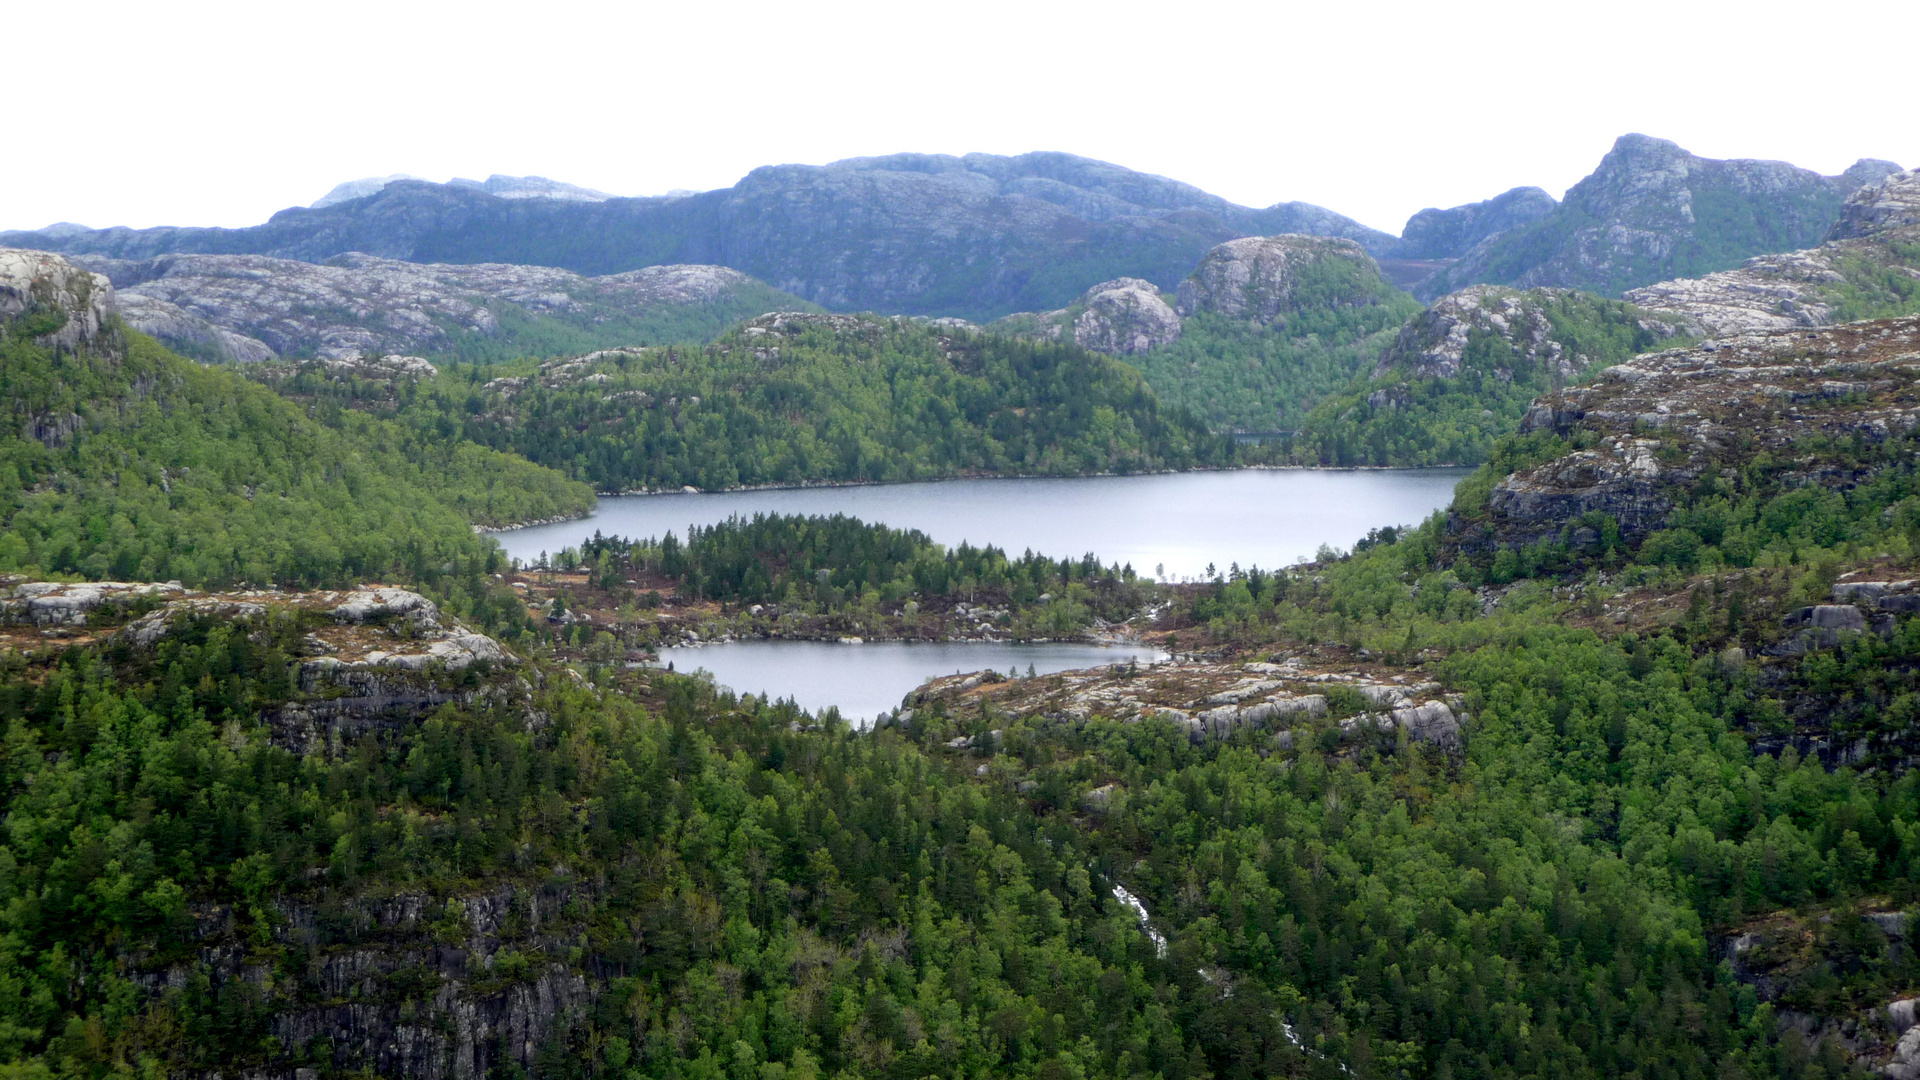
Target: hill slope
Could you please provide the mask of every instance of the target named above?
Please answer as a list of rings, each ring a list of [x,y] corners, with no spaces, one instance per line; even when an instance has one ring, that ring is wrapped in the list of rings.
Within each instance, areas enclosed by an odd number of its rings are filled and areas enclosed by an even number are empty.
[[[1164,409],[1133,368],[1071,345],[1023,341],[903,319],[779,313],[754,319],[706,347],[609,350],[545,363],[448,370],[431,383],[397,390],[391,382],[345,379],[317,364],[257,371],[287,396],[396,418],[430,437],[458,437],[545,463],[605,491],[925,479],[966,474],[1061,474],[1182,468],[1230,461],[1231,448],[1182,410]]]
[[[257,255],[166,255],[139,262],[78,255],[75,261],[112,279],[127,323],[190,355],[216,362],[312,357],[339,359],[400,353],[473,361],[579,352],[607,346],[709,340],[737,321],[771,311],[811,308],[805,302],[723,266],[659,266],[594,278],[539,266],[418,264],[351,253],[317,264]]]
[[[120,329],[108,283],[50,256],[0,251],[0,269],[29,269],[0,277],[0,292],[54,297],[0,322],[0,411],[0,569],[206,583],[337,583],[405,572],[418,577],[455,560],[471,569],[497,559],[497,548],[472,528],[583,512],[591,506],[591,491],[547,469],[475,445],[423,440],[405,428],[366,417],[347,418],[336,431],[308,418],[299,407],[230,372],[204,367],[173,355],[143,335]]]
[[[1260,210],[1237,205],[1178,182],[1067,154],[1037,153],[1014,157],[905,154],[815,166],[782,165],[756,169],[733,187],[680,198],[612,199],[601,202],[500,198],[472,188],[404,180],[388,183],[373,195],[319,208],[284,209],[264,225],[242,229],[164,228],[0,233],[0,243],[132,260],[172,253],[249,254],[316,262],[352,251],[416,262],[529,264],[600,275],[674,263],[727,265],[826,308],[985,318],[1062,306],[1093,283],[1122,276],[1142,277],[1170,289],[1212,245],[1236,236],[1295,232],[1348,237],[1384,252],[1398,241],[1317,206],[1287,202]]]
[[[1819,242],[1836,219],[1843,199],[1859,188],[1899,170],[1890,162],[1863,160],[1839,176],[1827,177],[1780,162],[1702,159],[1667,141],[1640,135],[1622,135],[1594,172],[1568,191],[1564,200],[1545,215],[1489,237],[1417,287],[1419,295],[1436,296],[1473,283],[1574,288],[1615,296],[1630,288],[1669,278],[1693,276],[1734,267],[1749,256],[1806,248]]]

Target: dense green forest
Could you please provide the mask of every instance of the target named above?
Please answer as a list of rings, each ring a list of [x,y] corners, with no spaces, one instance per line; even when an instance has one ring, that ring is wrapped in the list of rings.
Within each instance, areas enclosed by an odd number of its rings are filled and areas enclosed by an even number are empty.
[[[439,440],[462,440],[523,456],[604,490],[927,479],[962,474],[1068,474],[1185,468],[1229,462],[1234,449],[1183,410],[1162,407],[1133,368],[1077,347],[1020,341],[893,320],[839,316],[752,320],[706,348],[672,347],[622,351],[578,362],[452,367],[435,382],[403,385],[338,383],[313,370],[278,384],[283,394],[340,407],[324,416],[367,410]]]
[[[1559,290],[1511,291],[1544,325],[1544,339],[1558,344],[1577,372],[1574,377],[1524,350],[1514,331],[1479,319],[1471,322],[1456,374],[1440,376],[1418,370],[1419,353],[1438,344],[1431,314],[1411,320],[1384,352],[1381,373],[1365,373],[1339,392],[1321,400],[1303,420],[1291,446],[1294,460],[1303,464],[1393,466],[1476,464],[1486,461],[1495,443],[1514,432],[1533,398],[1648,350],[1684,343],[1685,339],[1662,337],[1633,305],[1584,293]]]
[[[1807,442],[1676,487],[1671,517],[1643,540],[1587,518],[1519,548],[1487,541],[1489,493],[1503,476],[1574,449],[1546,433],[1497,439],[1449,512],[1285,572],[1231,571],[1202,586],[1157,586],[1093,559],[933,547],[923,535],[837,518],[760,517],[639,543],[598,538],[562,561],[607,586],[664,574],[697,603],[837,605],[953,594],[968,580],[1032,605],[1125,589],[1183,649],[1254,663],[1287,656],[1439,683],[1461,703],[1463,742],[1442,747],[1361,722],[1369,701],[1329,679],[1327,715],[1208,739],[1171,720],[1013,714],[934,701],[872,733],[667,672],[585,664],[492,574],[500,557],[473,522],[583,506],[585,487],[491,448],[466,423],[551,436],[580,475],[614,436],[572,426],[628,399],[658,447],[699,446],[705,407],[764,432],[775,402],[827,402],[843,426],[898,408],[922,427],[874,430],[875,462],[957,463],[968,453],[1140,454],[1206,446],[1195,420],[1165,421],[1130,370],[1080,353],[891,325],[730,336],[712,350],[659,350],[527,373],[515,394],[464,367],[419,384],[295,383],[294,402],[125,334],[73,354],[31,343],[32,321],[0,341],[7,568],[77,576],[336,584],[380,575],[420,585],[521,653],[457,669],[350,666],[326,651],[403,639],[420,624],[389,614],[352,629],[322,610],[180,615],[158,638],[115,633],[110,612],[83,637],[0,624],[0,1075],[9,1080],[226,1075],[428,1075],[457,1044],[475,1076],[686,1080],[886,1077],[1451,1080],[1468,1077],[1831,1080],[1862,1074],[1824,1019],[1871,1017],[1920,986],[1908,906],[1920,901],[1919,621],[1911,611],[1812,648],[1783,614],[1827,600],[1849,569],[1910,578],[1920,557],[1920,462],[1911,436]],[[806,417],[747,449],[808,446]],[[1472,364],[1515,373],[1518,359],[1479,341]],[[1870,1018],[1849,1031],[1890,1042]]]
[[[1369,306],[1308,309],[1292,313],[1270,327],[1205,313],[1186,318],[1180,340],[1131,358],[1163,402],[1188,408],[1205,419],[1215,430],[1269,432],[1299,427],[1315,404],[1366,374],[1406,320],[1421,309],[1412,298],[1400,293],[1389,302]]]
[[[646,1077],[995,1076],[1842,1077],[1852,1070],[1831,1038],[1813,1049],[1780,1010],[1866,1007],[1912,987],[1920,973],[1859,910],[1920,897],[1920,779],[1894,771],[1830,770],[1798,751],[1754,752],[1796,694],[1844,697],[1863,722],[1903,726],[1918,687],[1920,621],[1765,670],[1752,658],[1781,632],[1773,621],[1741,621],[1736,596],[1818,597],[1842,560],[1913,552],[1911,455],[1888,457],[1875,484],[1829,495],[1762,478],[1738,499],[1703,490],[1675,522],[1726,502],[1775,571],[1763,578],[1691,577],[1665,543],[1540,550],[1513,564],[1451,548],[1444,518],[1370,537],[1357,554],[1297,573],[1233,575],[1189,595],[1193,615],[1222,646],[1255,650],[1320,642],[1416,664],[1465,696],[1474,721],[1460,753],[1321,721],[1285,749],[1259,730],[1197,743],[1173,724],[957,714],[936,706],[874,735],[657,672],[648,687],[546,678],[524,702],[486,694],[325,754],[295,755],[275,743],[276,715],[301,693],[285,665],[311,627],[293,617],[251,628],[192,621],[149,652],[113,642],[9,654],[0,671],[8,816],[0,861],[0,1053],[21,1077],[309,1065],[330,1076],[344,1045],[280,1039],[274,1016],[342,1001],[341,965],[375,941],[363,927],[377,898],[425,895],[421,917],[378,938],[397,960],[347,981],[357,1008],[423,1018],[455,983],[494,994],[592,976],[605,988],[537,1050],[532,1075]],[[778,549],[843,566],[910,562],[911,538],[785,518],[703,532],[677,556],[719,571]],[[1806,919],[1816,960],[1765,1003],[1723,958],[1722,935],[1759,917]],[[1609,634],[1577,620],[1607,589],[1639,582],[1707,595],[1664,628]],[[267,979],[244,978],[195,946],[205,932],[232,942]],[[1111,892],[1116,883],[1142,898],[1164,953]],[[187,974],[166,990],[144,990],[135,972],[175,963]],[[1468,513],[1519,453],[1466,488],[1459,511]],[[1122,793],[1089,814],[1084,793],[1109,783]],[[1474,587],[1511,581],[1490,613]]]
[[[332,428],[307,418],[300,408],[230,371],[206,368],[173,355],[142,335],[125,330],[78,352],[50,349],[31,340],[37,323],[0,329],[0,407],[8,418],[0,446],[0,571],[220,585],[239,583],[340,584],[398,574],[415,578],[450,561],[498,559],[493,542],[473,535],[473,527],[583,513],[593,504],[591,490],[557,473],[509,455],[362,415],[339,415]]]

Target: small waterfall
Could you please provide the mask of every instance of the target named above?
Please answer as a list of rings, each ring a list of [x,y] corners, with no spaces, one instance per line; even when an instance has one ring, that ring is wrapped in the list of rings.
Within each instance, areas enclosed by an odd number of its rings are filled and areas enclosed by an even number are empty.
[[[1157,958],[1164,959],[1167,955],[1167,939],[1150,925],[1148,912],[1143,903],[1118,883],[1113,885],[1112,893],[1115,898],[1135,913],[1143,930],[1154,944]]]

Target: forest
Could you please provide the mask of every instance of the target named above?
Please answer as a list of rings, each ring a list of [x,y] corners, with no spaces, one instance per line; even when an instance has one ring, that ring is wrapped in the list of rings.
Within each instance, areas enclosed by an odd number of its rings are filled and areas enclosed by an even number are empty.
[[[392,420],[435,441],[460,441],[518,455],[606,492],[832,482],[916,480],[970,474],[1045,475],[1146,471],[1224,464],[1232,460],[1233,446],[1183,409],[1163,406],[1131,367],[1073,346],[1028,342],[899,320],[841,316],[771,316],[744,324],[707,347],[668,346],[593,354],[578,360],[451,366],[432,382],[402,384],[338,382],[312,367],[274,385],[297,401],[329,405],[322,417],[361,412]]]
[[[475,1076],[633,1080],[908,1078],[1731,1078],[1828,1080],[1865,1075],[1841,1041],[1891,1042],[1885,1005],[1920,988],[1911,905],[1920,900],[1919,618],[1892,608],[1875,629],[1811,639],[1790,616],[1862,573],[1902,580],[1920,561],[1920,465],[1911,436],[1806,443],[1678,489],[1670,518],[1643,538],[1590,519],[1523,546],[1477,543],[1496,482],[1572,448],[1547,433],[1497,439],[1445,514],[1373,533],[1299,568],[1229,570],[1197,586],[1158,586],[1090,555],[937,548],[924,535],[840,518],[741,518],[674,538],[596,539],[562,561],[611,588],[647,573],[690,602],[841,607],[992,588],[1017,605],[1103,595],[1152,609],[1176,651],[1258,665],[1291,656],[1435,682],[1460,701],[1464,738],[1445,746],[1359,723],[1369,703],[1329,681],[1325,715],[1208,738],[1170,719],[1008,713],[929,702],[872,732],[659,669],[586,663],[590,646],[518,597],[480,523],[583,509],[594,486],[748,475],[854,432],[877,451],[816,461],[879,470],[1103,460],[1115,468],[1224,451],[1184,412],[1167,419],[1131,370],[1072,350],[873,323],[853,334],[811,326],[525,372],[513,394],[461,366],[422,383],[333,383],[308,370],[285,396],[118,332],[93,349],[53,350],[16,325],[0,346],[6,408],[0,573],[181,580],[198,586],[408,584],[514,650],[507,659],[412,669],[335,656],[343,646],[405,642],[423,623],[392,610],[349,628],[342,616],[263,602],[257,615],[182,610],[153,635],[126,632],[147,610],[104,611],[79,634],[0,624],[0,1078],[439,1075],[452,1045]],[[585,420],[618,405],[676,472],[617,454],[618,438]],[[827,427],[766,421],[794,400],[829,401]],[[708,407],[763,435],[730,447],[702,417]],[[901,425],[859,428],[891,409]]]
[[[341,411],[331,427],[308,418],[303,409],[227,369],[208,368],[177,357],[139,333],[115,329],[109,342],[79,351],[56,350],[0,327],[0,500],[0,572],[146,581],[178,580],[195,587],[249,584],[338,585],[390,576],[417,580],[448,564],[499,561],[497,547],[472,528],[585,513],[594,503],[590,488],[547,468],[471,443],[438,439],[405,425]]]

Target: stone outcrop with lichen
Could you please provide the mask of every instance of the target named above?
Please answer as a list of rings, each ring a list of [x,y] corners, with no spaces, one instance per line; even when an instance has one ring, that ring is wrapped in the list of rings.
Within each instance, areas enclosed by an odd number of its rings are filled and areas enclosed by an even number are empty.
[[[1018,336],[1070,341],[1089,349],[1113,355],[1134,355],[1178,340],[1183,329],[1180,317],[1150,282],[1136,278],[1120,278],[1093,286],[1074,303],[1065,308],[1039,314],[1021,313],[997,320],[989,329]]]
[[[1550,432],[1573,447],[1552,460],[1515,471],[1494,485],[1484,507],[1457,507],[1450,527],[1463,546],[1514,546],[1551,538],[1578,544],[1600,515],[1610,519],[1629,543],[1665,526],[1669,514],[1692,484],[1740,469],[1762,451],[1795,462],[1791,479],[1808,484],[1852,485],[1861,479],[1858,469],[1816,446],[1876,445],[1911,435],[1920,425],[1920,316],[1813,329],[1755,331],[1674,350],[1646,354],[1606,369],[1590,383],[1540,397],[1522,420],[1521,433]]]
[[[1183,316],[1207,313],[1268,324],[1305,302],[1334,307],[1376,302],[1383,284],[1378,266],[1366,251],[1351,240],[1298,235],[1239,238],[1215,246],[1179,287],[1176,309]],[[1311,298],[1302,295],[1301,287],[1317,270],[1339,268],[1344,279],[1334,289],[1317,291]]]
[[[1658,281],[1726,269],[1749,256],[1808,248],[1824,238],[1850,194],[1899,170],[1891,161],[1862,160],[1838,176],[1828,177],[1778,161],[1701,159],[1669,141],[1635,134],[1622,136],[1593,172],[1567,192],[1565,200],[1548,214],[1487,238],[1414,290],[1422,296],[1439,295],[1470,283],[1571,287],[1612,295]]]
[[[716,324],[759,312],[740,305],[793,306],[798,302],[724,266],[666,265],[594,278],[548,267],[495,264],[452,265],[420,264],[350,253],[320,264],[252,255],[168,255],[137,262],[81,255],[76,260],[113,279],[127,323],[185,353],[207,360],[256,362],[288,357],[339,359],[446,352],[464,337],[494,338],[514,329],[502,324],[550,321],[591,334],[596,326],[615,332],[627,323],[673,309],[724,309]]]
[[[21,333],[43,344],[70,350],[95,341],[107,327],[109,318],[116,310],[114,287],[106,277],[91,272],[58,255],[40,251],[0,248],[0,324],[9,333]]]
[[[1627,299],[1644,308],[1694,322],[1714,334],[1735,334],[1750,330],[1816,326],[1896,310],[1920,293],[1920,172],[1906,170],[1862,188],[1847,200],[1825,243],[1806,250],[1754,257],[1738,268],[1694,278],[1665,281],[1627,292]]]

